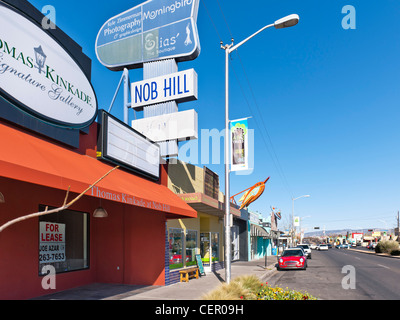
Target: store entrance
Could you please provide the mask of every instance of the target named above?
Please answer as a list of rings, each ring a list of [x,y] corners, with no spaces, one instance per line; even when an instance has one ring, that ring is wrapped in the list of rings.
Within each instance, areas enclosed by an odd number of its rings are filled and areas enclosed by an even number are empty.
[[[212,271],[212,264],[219,261],[219,233],[213,232],[204,232],[200,234],[200,252],[203,263],[204,269],[206,273]]]

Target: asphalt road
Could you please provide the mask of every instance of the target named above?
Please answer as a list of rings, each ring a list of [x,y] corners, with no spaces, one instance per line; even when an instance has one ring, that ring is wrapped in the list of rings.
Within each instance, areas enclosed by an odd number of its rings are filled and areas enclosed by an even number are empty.
[[[308,267],[306,271],[298,270],[292,270],[278,271],[274,272],[268,280],[269,285],[274,286],[286,287],[307,292],[321,299],[330,300],[400,300],[400,259],[372,255],[344,249],[337,249],[333,248],[326,251],[312,251],[312,259],[308,261]]]

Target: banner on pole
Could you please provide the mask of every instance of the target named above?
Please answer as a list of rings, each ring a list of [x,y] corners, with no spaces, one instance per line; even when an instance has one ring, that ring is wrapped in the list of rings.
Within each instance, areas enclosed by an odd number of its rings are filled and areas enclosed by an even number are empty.
[[[233,120],[230,123],[231,150],[231,171],[248,170],[248,152],[248,124],[247,117],[243,119]]]

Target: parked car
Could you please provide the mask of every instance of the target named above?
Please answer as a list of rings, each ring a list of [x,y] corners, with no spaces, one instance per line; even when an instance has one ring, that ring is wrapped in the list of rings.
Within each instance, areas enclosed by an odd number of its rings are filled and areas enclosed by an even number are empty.
[[[328,250],[328,248],[327,244],[321,244],[316,248],[319,250]]]
[[[311,259],[311,250],[308,244],[298,244],[297,247],[302,248],[304,251],[308,259]]]
[[[289,248],[284,251],[280,257],[278,257],[278,264],[277,269],[279,270],[290,269],[301,269],[306,270],[307,266],[307,258],[302,248]]]
[[[350,249],[350,245],[348,244],[339,244],[341,245],[337,245],[336,248],[339,249]]]
[[[373,248],[374,250],[377,244],[376,242],[371,242],[366,248],[372,250]]]

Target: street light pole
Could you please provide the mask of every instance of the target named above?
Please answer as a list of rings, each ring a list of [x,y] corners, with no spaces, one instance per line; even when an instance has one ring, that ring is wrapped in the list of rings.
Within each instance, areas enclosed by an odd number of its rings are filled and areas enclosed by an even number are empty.
[[[224,47],[225,51],[225,151],[224,149],[225,157],[225,280],[229,285],[231,278],[231,230],[230,203],[230,188],[229,165],[230,161],[229,154],[229,93],[229,59],[230,49],[233,45],[233,38],[232,43]]]
[[[306,197],[310,197],[310,195],[304,195],[300,196],[296,198],[292,198],[292,219],[291,217],[292,225],[291,231],[292,237],[292,247],[293,245],[294,239],[293,239],[295,234],[294,227],[294,201],[301,198]],[[300,231],[301,233],[301,230]]]
[[[229,166],[230,162],[229,151],[230,132],[229,127],[229,57],[230,53],[237,49],[246,42],[264,30],[273,26],[278,29],[294,26],[299,22],[299,17],[296,13],[277,20],[274,24],[267,25],[262,28],[244,40],[235,45],[233,43],[233,38],[231,44],[224,46],[221,41],[221,49],[225,49],[225,148],[224,152],[225,158],[225,280],[229,285],[231,278],[231,222],[230,207]]]

